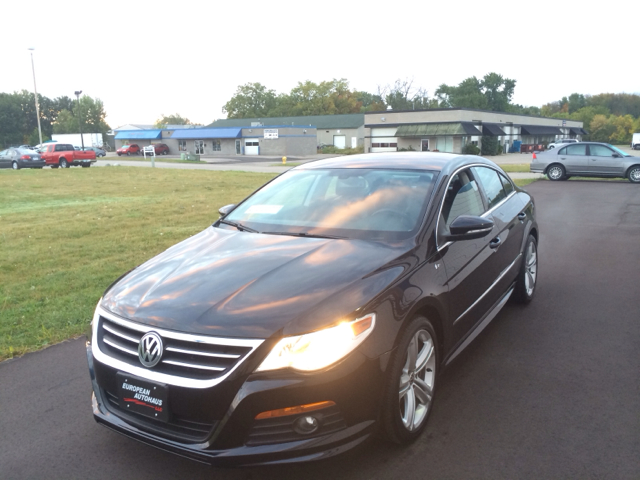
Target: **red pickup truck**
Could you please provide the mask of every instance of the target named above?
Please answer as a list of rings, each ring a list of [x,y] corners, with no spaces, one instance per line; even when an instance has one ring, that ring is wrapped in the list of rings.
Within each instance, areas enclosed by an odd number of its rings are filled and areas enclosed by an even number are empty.
[[[45,160],[47,166],[54,168],[68,168],[71,166],[81,166],[86,168],[96,161],[96,156],[95,151],[89,150],[75,150],[73,145],[67,144],[51,143],[40,149],[41,158]]]

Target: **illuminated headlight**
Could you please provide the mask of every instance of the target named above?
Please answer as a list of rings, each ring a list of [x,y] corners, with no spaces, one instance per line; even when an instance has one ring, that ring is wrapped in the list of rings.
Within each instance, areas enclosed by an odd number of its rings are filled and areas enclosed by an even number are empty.
[[[365,340],[373,330],[375,325],[375,314],[371,314],[349,322],[343,322],[336,326],[308,334],[283,338],[277,343],[256,371],[263,371],[290,368],[303,371],[312,371],[321,369],[331,365],[346,356]]]

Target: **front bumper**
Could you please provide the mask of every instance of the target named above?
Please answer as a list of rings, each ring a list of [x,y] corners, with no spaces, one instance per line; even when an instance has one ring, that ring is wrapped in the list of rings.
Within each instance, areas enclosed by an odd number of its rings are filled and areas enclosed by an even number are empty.
[[[92,400],[94,417],[97,422],[117,432],[160,449],[212,465],[251,465],[308,461],[321,459],[336,455],[355,447],[369,438],[374,431],[380,403],[384,375],[381,366],[387,363],[381,359],[371,360],[356,352],[348,357],[338,366],[328,371],[311,375],[304,375],[285,371],[245,375],[241,378],[231,379],[207,391],[197,391],[176,387],[173,395],[195,412],[202,408],[202,402],[209,402],[213,415],[210,431],[199,438],[185,439],[174,433],[162,430],[162,424],[134,414],[118,411],[105,388],[116,373],[113,369],[95,360],[88,345],[87,355],[94,394]],[[265,411],[328,400],[335,402],[345,422],[339,428],[313,436],[294,435],[279,441],[277,436],[263,444],[252,443],[250,434],[256,431],[256,415]]]

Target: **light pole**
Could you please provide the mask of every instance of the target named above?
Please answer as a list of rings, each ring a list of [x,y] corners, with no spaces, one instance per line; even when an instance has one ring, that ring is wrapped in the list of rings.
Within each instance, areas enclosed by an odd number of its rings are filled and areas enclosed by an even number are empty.
[[[81,124],[80,110],[79,97],[82,92],[81,90],[74,92],[77,98],[78,119],[79,123],[79,129],[81,137],[82,150],[84,151],[84,144],[82,131]]]
[[[29,51],[30,49],[32,68],[34,85],[35,101],[36,110],[40,144],[42,144],[42,136],[40,119],[38,97],[36,85],[35,71],[33,57],[33,50],[36,50],[32,47],[28,48]]]

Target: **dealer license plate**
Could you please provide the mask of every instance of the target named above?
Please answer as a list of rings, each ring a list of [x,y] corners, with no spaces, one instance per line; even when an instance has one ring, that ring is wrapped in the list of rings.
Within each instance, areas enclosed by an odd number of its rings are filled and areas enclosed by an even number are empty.
[[[117,376],[119,395],[119,405],[124,410],[139,414],[162,421],[167,422],[169,418],[168,409],[168,389],[166,385],[153,382],[123,373],[118,372]]]

